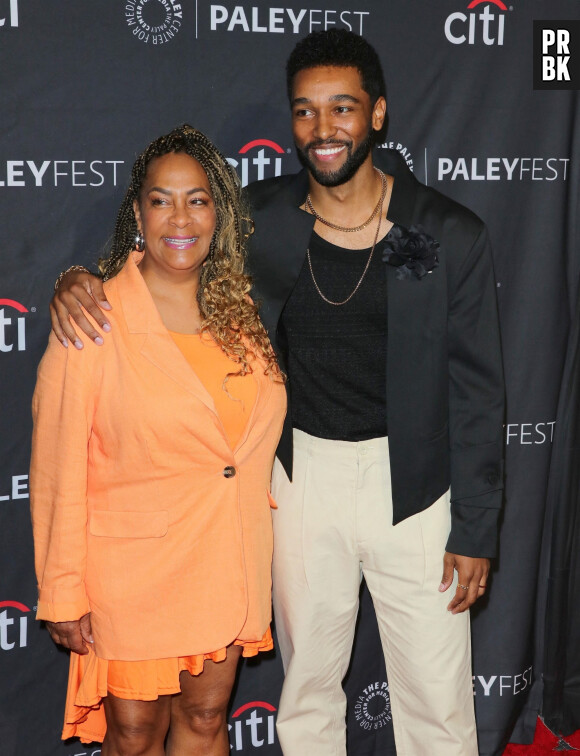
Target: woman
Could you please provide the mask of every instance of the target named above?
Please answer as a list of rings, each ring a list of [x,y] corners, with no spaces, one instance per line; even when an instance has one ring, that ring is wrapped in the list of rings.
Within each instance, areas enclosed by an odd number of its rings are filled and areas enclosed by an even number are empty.
[[[186,125],[154,141],[134,163],[131,184],[119,211],[110,257],[99,262],[113,308],[112,335],[103,346],[64,350],[52,333],[40,367],[33,403],[34,423],[31,492],[39,597],[37,618],[45,621],[53,639],[72,650],[63,738],[103,741],[103,756],[139,754],[229,754],[225,714],[239,658],[272,648],[270,629],[270,566],[272,545],[269,486],[271,468],[285,409],[285,391],[270,343],[249,295],[250,281],[244,273],[244,224],[238,178],[223,156],[203,135]]]

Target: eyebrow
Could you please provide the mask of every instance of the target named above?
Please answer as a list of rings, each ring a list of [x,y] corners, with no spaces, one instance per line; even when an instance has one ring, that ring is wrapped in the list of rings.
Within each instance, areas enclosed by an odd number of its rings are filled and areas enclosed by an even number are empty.
[[[171,195],[171,190],[156,186],[149,188],[148,193],[154,192],[158,192],[167,195]],[[203,187],[196,187],[187,191],[187,196],[194,194],[198,192],[203,192],[210,197],[212,195]]]
[[[359,104],[360,100],[352,95],[346,94],[337,94],[329,97],[327,101],[332,102],[346,101]],[[304,97],[295,98],[292,102],[292,106],[297,105],[304,104],[308,104],[312,101],[308,98]]]

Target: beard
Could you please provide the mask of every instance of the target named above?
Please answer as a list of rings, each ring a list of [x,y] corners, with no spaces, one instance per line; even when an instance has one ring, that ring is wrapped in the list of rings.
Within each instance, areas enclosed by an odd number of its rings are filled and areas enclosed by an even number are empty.
[[[352,142],[346,142],[332,139],[315,141],[309,143],[303,147],[296,146],[298,157],[302,165],[307,168],[313,177],[320,185],[328,187],[336,187],[349,181],[355,174],[367,158],[372,148],[374,140],[373,127],[369,125],[368,133],[360,144],[353,150]],[[342,166],[335,171],[325,172],[317,168],[309,156],[309,149],[324,146],[338,145],[345,145],[347,150],[347,157]]]

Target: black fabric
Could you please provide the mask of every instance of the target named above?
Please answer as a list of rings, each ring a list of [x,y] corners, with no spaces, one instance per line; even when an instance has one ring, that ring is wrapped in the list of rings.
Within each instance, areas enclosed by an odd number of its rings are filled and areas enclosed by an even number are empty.
[[[543,713],[546,724],[556,733],[570,734],[580,728],[580,658],[577,652],[580,639],[580,376],[580,299],[578,297],[575,318],[570,336],[568,357],[564,370],[550,475],[546,515],[546,521],[551,527],[548,569],[540,575],[546,582],[547,590],[539,620],[542,628],[543,680]]]
[[[580,671],[578,502],[573,498],[574,485],[559,484],[550,492],[544,519],[548,476],[558,479],[561,465],[572,467],[578,457],[577,437],[564,423],[577,423],[570,398],[577,387],[578,361],[570,360],[561,392],[565,350],[577,350],[580,336],[568,339],[579,280],[580,102],[578,91],[534,91],[531,79],[533,20],[577,17],[577,4],[566,0],[507,2],[372,0],[365,4],[293,3],[283,11],[261,3],[147,2],[143,0],[49,3],[44,0],[0,0],[0,184],[2,224],[0,335],[0,751],[3,756],[98,756],[100,747],[59,742],[68,659],[34,618],[36,596],[27,485],[31,424],[29,402],[50,326],[47,306],[57,274],[75,262],[93,267],[111,233],[135,156],[154,138],[187,121],[208,135],[235,166],[243,184],[287,173],[289,185],[263,184],[277,211],[256,218],[256,230],[285,245],[285,265],[278,265],[276,243],[263,250],[253,270],[259,292],[263,277],[271,278],[262,314],[270,330],[302,266],[314,219],[297,208],[307,192],[292,139],[283,65],[294,45],[312,29],[350,26],[372,43],[380,57],[388,87],[389,132],[378,156],[388,147],[398,150],[418,179],[474,210],[488,226],[493,247],[507,389],[505,506],[502,512],[498,559],[493,562],[489,591],[472,612],[473,678],[480,756],[501,756],[507,741],[531,742],[542,700],[544,650],[548,647],[544,708],[550,721],[573,727]],[[390,706],[376,707],[386,677],[370,599],[365,592],[347,690],[348,756],[391,756],[394,752]],[[227,718],[234,756],[281,756],[274,725],[283,673],[278,651],[244,661]],[[455,505],[455,530],[479,513],[466,501]],[[165,27],[165,12],[176,21],[174,36],[145,32],[143,24]],[[395,195],[391,209],[407,227],[412,219]],[[291,460],[290,417],[280,454]],[[288,192],[293,202],[277,202],[275,196]],[[487,516],[479,519],[478,532],[487,531]],[[444,486],[450,473],[442,468],[440,484]]]
[[[326,303],[315,288],[307,259],[281,315],[280,325],[286,345],[287,367],[290,380],[292,423],[294,427],[320,438],[359,441],[387,435],[386,416],[386,352],[387,312],[385,267],[380,256],[380,243],[374,250],[369,267],[356,294],[345,305],[337,306]],[[337,302],[345,300],[356,286],[369,259],[371,248],[355,250],[341,248],[313,233],[309,245],[311,261],[317,284],[328,299]]]
[[[483,515],[481,533],[474,512],[452,524],[450,539],[459,553],[474,556],[494,556],[497,548],[497,534],[490,535],[490,516],[498,524],[503,484],[502,472],[504,403],[504,392],[495,285],[488,234],[481,220],[470,211],[417,181],[396,150],[383,150],[376,154],[376,165],[395,178],[387,218],[406,228],[419,225],[439,244],[439,266],[426,277],[401,279],[396,267],[383,262],[387,279],[387,413],[394,524],[428,507],[450,487],[454,505],[473,507],[476,513],[491,508],[495,515]],[[304,261],[313,217],[298,209],[306,194],[307,176],[305,172],[273,179],[248,186],[257,232],[251,237],[250,262],[255,278],[258,298],[264,302],[265,324],[284,362],[287,357],[287,344],[277,328],[281,313],[299,277]],[[277,453],[290,477],[292,470],[291,422],[288,418]]]

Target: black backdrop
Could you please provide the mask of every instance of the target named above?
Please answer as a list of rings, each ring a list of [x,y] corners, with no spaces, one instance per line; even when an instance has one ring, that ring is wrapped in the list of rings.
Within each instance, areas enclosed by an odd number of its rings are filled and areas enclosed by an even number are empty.
[[[30,404],[36,366],[47,342],[47,305],[57,273],[72,263],[93,263],[111,231],[134,156],[153,138],[186,120],[207,133],[236,165],[244,182],[296,170],[283,77],[284,60],[298,39],[312,30],[342,25],[366,36],[379,52],[388,78],[390,123],[386,144],[402,151],[417,177],[474,209],[489,224],[494,248],[508,394],[506,503],[498,558],[488,596],[473,614],[474,686],[481,755],[499,754],[509,738],[530,742],[543,693],[542,664],[550,666],[550,711],[557,722],[564,690],[571,690],[566,671],[580,668],[578,647],[569,636],[568,616],[578,587],[578,524],[574,518],[578,481],[553,461],[550,506],[546,503],[553,444],[565,455],[577,448],[574,421],[562,425],[560,416],[579,411],[575,402],[559,400],[578,283],[579,109],[576,91],[534,91],[532,77],[533,19],[578,19],[580,11],[576,0],[471,0],[319,0],[316,5],[288,1],[282,8],[261,1],[157,0],[0,0],[0,429],[0,751],[7,756],[97,756],[100,747],[58,742],[68,659],[33,619],[36,597],[28,507]],[[394,754],[387,681],[370,602],[365,594],[347,689],[350,755]],[[277,654],[244,663],[230,714],[232,754],[281,754],[273,728],[282,676]],[[550,632],[544,624],[549,572],[562,600],[549,605],[558,633],[558,653],[550,653]],[[575,358],[570,355],[566,375],[567,397],[574,396]],[[565,726],[580,726],[571,714]],[[565,569],[557,561],[563,550]]]

